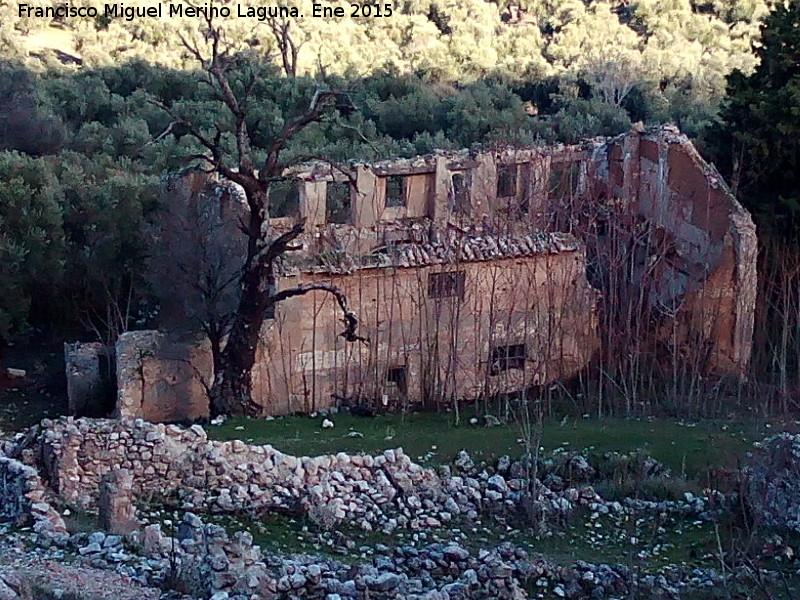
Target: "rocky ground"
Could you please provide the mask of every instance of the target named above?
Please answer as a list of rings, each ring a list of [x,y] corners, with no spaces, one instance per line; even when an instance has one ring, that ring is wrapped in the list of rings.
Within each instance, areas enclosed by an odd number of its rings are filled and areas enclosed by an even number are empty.
[[[44,548],[36,545],[34,537],[27,531],[13,531],[6,527],[0,527],[0,600],[48,600],[52,599],[79,600],[156,600],[175,596],[164,595],[161,590],[135,582],[130,576],[122,575],[109,568],[94,568],[86,561],[82,561],[67,549]]]
[[[177,523],[169,519],[149,525],[129,540],[99,532],[73,534],[62,547],[39,548],[30,532],[19,531],[3,534],[1,578],[19,594],[0,594],[4,600],[62,598],[101,600],[108,598],[178,598],[183,591],[193,598],[252,600],[260,598],[317,598],[326,600],[403,598],[436,600],[479,598],[628,598],[634,592],[638,597],[659,598],[697,597],[699,591],[755,585],[752,573],[740,568],[726,573],[717,568],[667,564],[648,570],[647,562],[595,563],[580,560],[566,565],[508,542],[480,550],[458,541],[430,541],[442,532],[390,546],[381,542],[353,547],[353,539],[345,535],[317,534],[320,540],[333,539],[349,552],[344,561],[320,555],[262,552],[249,533],[231,533],[188,512]],[[614,503],[591,506],[590,521],[596,523],[634,511],[651,510],[681,514],[695,511],[688,503],[633,506]],[[26,595],[26,590],[51,590],[51,596]],[[764,570],[759,576],[769,581],[778,574]]]
[[[392,480],[398,491],[392,503],[352,521],[340,521],[326,511],[282,514],[255,511],[215,514],[177,506],[139,505],[140,529],[127,538],[96,531],[92,515],[64,514],[73,534],[52,536],[23,527],[2,526],[0,535],[0,600],[197,598],[217,600],[252,600],[278,598],[310,598],[326,600],[410,598],[420,600],[560,598],[792,598],[796,594],[800,565],[795,555],[797,500],[778,495],[781,488],[793,492],[800,457],[798,436],[781,436],[756,448],[760,462],[749,469],[752,492],[771,504],[741,511],[743,497],[732,491],[689,492],[667,484],[675,478],[660,464],[647,456],[609,455],[591,463],[581,452],[554,451],[534,463],[502,457],[491,464],[480,463],[462,452],[436,473],[442,488],[434,495],[416,495],[396,477]],[[408,461],[401,451],[383,455],[388,464]],[[764,525],[764,532],[744,538],[746,530]],[[615,491],[617,499],[604,498],[597,490]],[[771,532],[775,527],[785,530],[784,537]],[[758,514],[768,515],[768,523],[759,522]]]
[[[531,597],[602,598],[627,597],[633,585],[656,596],[679,597],[681,590],[691,586],[711,586],[720,583],[720,576],[712,570],[666,571],[664,575],[639,577],[624,565],[593,564],[582,560],[570,566],[561,566],[542,556],[533,556],[509,543],[476,552],[456,542],[374,546],[372,559],[354,564],[317,556],[262,554],[246,532],[229,536],[222,527],[206,523],[189,512],[175,528],[174,537],[163,536],[159,525],[151,525],[131,543],[99,532],[72,536],[64,548],[36,548],[23,531],[4,536],[1,578],[9,589],[0,598],[43,598],[41,590],[49,590],[49,597],[99,600],[107,598],[176,598],[173,592],[161,594],[153,585],[192,592],[192,597],[241,600],[258,598],[301,597],[337,600],[348,598],[402,598],[435,600],[453,598],[497,598],[520,599]],[[16,540],[16,549],[8,542]]]

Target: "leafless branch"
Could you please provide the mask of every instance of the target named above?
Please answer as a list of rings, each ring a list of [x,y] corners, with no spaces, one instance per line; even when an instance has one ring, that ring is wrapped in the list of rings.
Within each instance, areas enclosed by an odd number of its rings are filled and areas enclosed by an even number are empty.
[[[170,123],[163,131],[154,138],[147,143],[150,144],[157,142],[163,139],[171,133],[175,127],[182,124],[180,120],[175,120]]]
[[[291,21],[287,19],[278,19],[273,17],[268,20],[268,24],[273,34],[281,56],[284,72],[287,77],[296,77],[299,51],[304,42],[298,44],[295,40],[291,32]]]
[[[324,91],[318,88],[315,93],[310,103],[308,110],[285,125],[270,147],[263,167],[259,174],[259,180],[264,181],[279,174],[282,170],[279,161],[279,155],[289,140],[311,123],[321,121],[328,107],[330,101],[336,98],[336,92]]]
[[[333,284],[321,283],[311,283],[301,285],[281,291],[273,295],[269,300],[274,304],[283,301],[289,298],[303,295],[315,291],[323,291],[332,294],[341,308],[344,316],[345,330],[340,334],[346,341],[351,342],[360,341],[368,343],[368,339],[361,336],[356,333],[358,325],[358,319],[354,312],[349,308],[346,296],[343,291]]]
[[[251,262],[245,266],[245,270],[262,265],[269,264],[286,252],[295,249],[292,245],[292,242],[303,233],[305,226],[305,220],[302,220],[292,226],[290,230],[284,233],[274,240],[266,247],[253,257]]]
[[[380,154],[380,150],[374,142],[366,137],[360,129],[354,126],[344,123],[340,120],[336,120],[336,124],[340,127],[347,130],[353,131],[360,137],[361,141],[365,143],[378,155]]]

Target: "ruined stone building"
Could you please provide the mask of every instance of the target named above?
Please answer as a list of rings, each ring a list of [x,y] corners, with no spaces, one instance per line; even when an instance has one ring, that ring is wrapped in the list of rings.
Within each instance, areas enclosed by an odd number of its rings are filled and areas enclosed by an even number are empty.
[[[294,168],[281,192],[280,214],[271,221],[278,232],[303,217],[307,223],[301,249],[284,259],[278,289],[318,280],[333,283],[346,293],[368,343],[346,343],[341,337],[340,311],[331,296],[320,291],[280,303],[265,326],[252,390],[265,415],[317,410],[346,400],[393,408],[489,397],[574,377],[592,361],[629,352],[632,345],[649,344],[711,372],[740,376],[749,362],[756,283],[756,240],[753,222],[716,173],[677,130],[665,129],[567,145],[467,152],[443,152],[424,157],[336,167],[320,163]],[[212,379],[208,342],[186,343],[157,332],[133,332],[122,335],[116,347],[117,415],[167,421],[201,417],[208,413],[204,385]],[[67,354],[71,388],[90,395],[96,370],[95,350],[70,345]]]

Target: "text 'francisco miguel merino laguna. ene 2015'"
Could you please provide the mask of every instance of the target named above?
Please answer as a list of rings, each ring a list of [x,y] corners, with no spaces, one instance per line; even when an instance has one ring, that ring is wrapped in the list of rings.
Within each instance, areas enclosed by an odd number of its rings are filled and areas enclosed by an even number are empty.
[[[104,17],[108,19],[121,19],[129,21],[144,18],[226,18],[231,17],[254,18],[260,21],[277,17],[300,17],[298,7],[274,6],[253,6],[238,4],[227,6],[210,3],[197,5],[170,2],[144,6],[120,3],[104,4],[102,10],[92,6],[83,6],[64,3],[47,6],[38,6],[22,3],[18,4],[18,14],[20,18],[27,17],[52,19]]]

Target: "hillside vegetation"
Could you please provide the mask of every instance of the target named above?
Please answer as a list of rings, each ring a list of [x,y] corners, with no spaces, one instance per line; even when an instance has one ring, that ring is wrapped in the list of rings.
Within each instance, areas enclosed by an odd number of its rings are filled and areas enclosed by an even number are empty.
[[[225,72],[235,93],[250,92],[245,122],[257,164],[286,123],[305,110],[316,89],[335,90],[340,101],[332,113],[288,139],[283,160],[311,154],[335,160],[375,159],[480,145],[567,142],[626,131],[635,122],[677,124],[744,194],[750,208],[765,213],[769,225],[781,214],[792,232],[796,201],[798,94],[798,3],[761,0],[643,0],[631,2],[533,0],[522,4],[501,4],[480,0],[410,0],[392,6],[392,16],[352,18],[347,4],[344,18],[237,16],[237,5],[225,4],[235,16],[215,20],[232,61]],[[7,341],[28,338],[34,328],[53,334],[113,340],[123,330],[157,324],[158,304],[147,271],[153,248],[148,226],[162,217],[167,175],[194,165],[203,148],[172,117],[182,115],[212,137],[219,127],[221,151],[236,155],[232,116],[220,102],[191,50],[209,42],[208,23],[201,17],[104,17],[104,3],[86,4],[98,11],[98,18],[44,18],[28,16],[13,3],[0,6],[0,276],[5,286],[0,302],[0,352]],[[794,332],[796,296],[776,294],[776,304],[763,313],[767,321]],[[791,334],[782,342],[784,371],[792,366],[800,338]],[[774,365],[774,341],[764,339],[760,365]],[[774,276],[776,289],[792,289],[789,267]],[[30,15],[53,5],[34,1]],[[310,5],[296,4],[297,13],[310,12]]]
[[[607,118],[621,105],[638,121],[683,120],[682,127],[696,131],[697,126],[712,115],[725,90],[726,76],[737,68],[749,74],[757,63],[751,47],[759,38],[759,23],[775,2],[771,0],[647,0],[615,2],[604,0],[533,0],[517,4],[474,0],[409,0],[385,7],[379,16],[353,18],[350,2],[325,2],[324,7],[342,7],[345,17],[312,18],[310,3],[283,0],[282,6],[296,8],[297,17],[238,17],[248,6],[222,2],[202,6],[231,9],[231,17],[216,19],[224,24],[226,40],[236,49],[276,67],[285,77],[303,76],[324,79],[339,75],[353,81],[381,73],[412,77],[420,83],[437,84],[414,103],[403,101],[404,89],[391,94],[407,115],[455,93],[454,87],[489,79],[506,83],[544,114],[580,98],[600,101],[610,106],[573,106],[571,114]],[[202,35],[204,18],[169,15],[169,3],[162,6],[162,18],[105,15],[103,2],[85,2],[80,5],[97,9],[98,17],[38,18],[10,3],[0,8],[0,49],[5,55],[41,65],[64,64],[96,69],[138,60],[165,67],[194,70],[198,64],[181,42]],[[161,3],[147,0],[136,7],[156,7]],[[35,2],[28,7],[44,7],[47,2]]]

